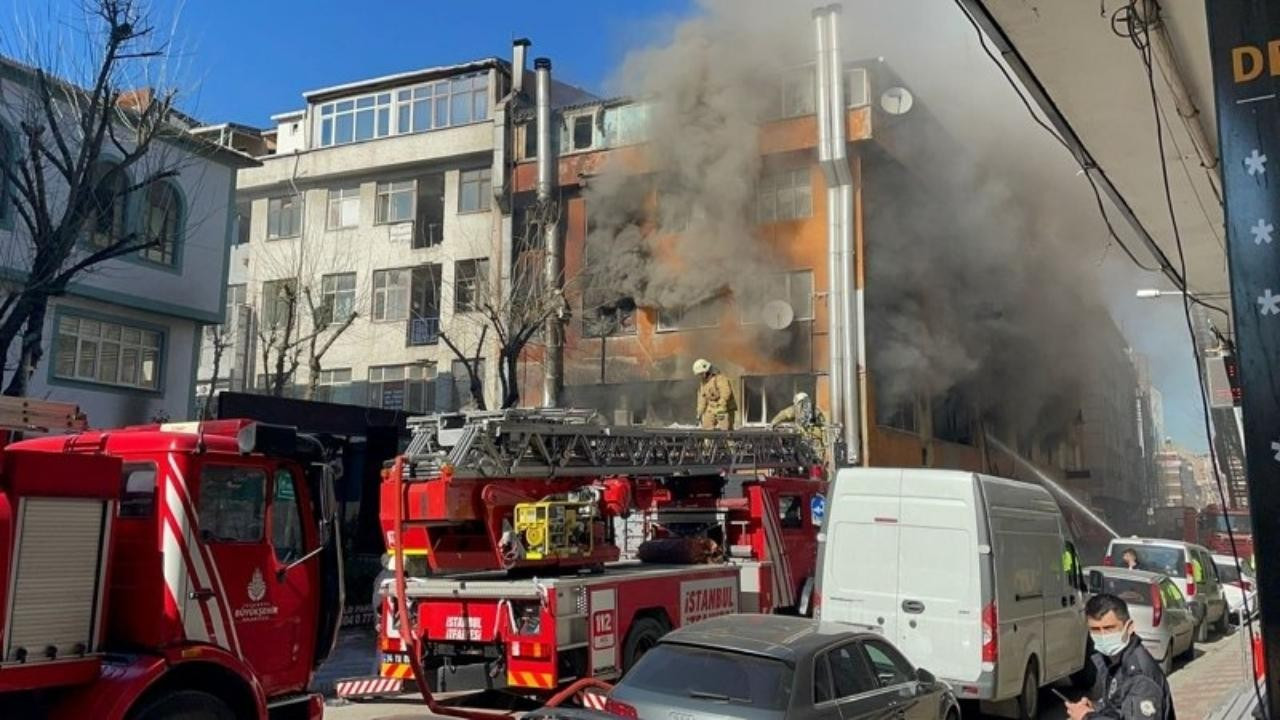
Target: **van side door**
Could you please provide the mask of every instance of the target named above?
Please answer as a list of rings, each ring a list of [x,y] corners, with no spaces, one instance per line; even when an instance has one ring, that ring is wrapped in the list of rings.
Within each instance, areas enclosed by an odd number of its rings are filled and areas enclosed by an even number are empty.
[[[1045,655],[1043,659],[1044,681],[1050,681],[1077,671],[1084,665],[1087,631],[1075,583],[1074,554],[1069,544],[1060,537],[1047,539],[1042,545],[1045,566],[1044,581],[1044,615]]]

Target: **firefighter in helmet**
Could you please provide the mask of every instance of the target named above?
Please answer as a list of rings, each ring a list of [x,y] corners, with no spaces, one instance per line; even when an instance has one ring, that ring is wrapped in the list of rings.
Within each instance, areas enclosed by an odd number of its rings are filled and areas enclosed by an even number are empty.
[[[820,410],[816,407],[808,394],[804,392],[797,392],[794,396],[792,405],[785,407],[774,416],[770,423],[771,429],[787,423],[793,425],[807,435],[820,455],[824,449],[825,439],[825,418]]]
[[[713,367],[710,362],[704,359],[697,359],[693,365],[693,373],[701,380],[697,398],[697,413],[701,428],[708,429],[733,430],[737,407],[736,400],[730,380]]]

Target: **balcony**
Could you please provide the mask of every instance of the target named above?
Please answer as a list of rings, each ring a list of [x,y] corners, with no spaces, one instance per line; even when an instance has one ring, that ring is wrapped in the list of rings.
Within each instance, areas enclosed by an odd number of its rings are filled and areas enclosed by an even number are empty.
[[[407,320],[406,346],[421,346],[437,344],[439,340],[440,322],[439,317],[414,317]]]

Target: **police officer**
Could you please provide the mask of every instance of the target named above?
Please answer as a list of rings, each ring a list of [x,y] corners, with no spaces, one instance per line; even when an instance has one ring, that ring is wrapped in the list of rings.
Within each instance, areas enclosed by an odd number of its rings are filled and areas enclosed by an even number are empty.
[[[705,359],[697,359],[693,365],[693,372],[700,380],[697,401],[697,413],[701,427],[705,429],[733,430],[737,406],[731,382]]]
[[[1146,650],[1135,630],[1126,603],[1115,595],[1103,593],[1091,597],[1085,608],[1093,649],[1090,659],[1097,671],[1097,703],[1087,697],[1077,702],[1066,702],[1069,720],[1176,720],[1169,686],[1158,664]]]

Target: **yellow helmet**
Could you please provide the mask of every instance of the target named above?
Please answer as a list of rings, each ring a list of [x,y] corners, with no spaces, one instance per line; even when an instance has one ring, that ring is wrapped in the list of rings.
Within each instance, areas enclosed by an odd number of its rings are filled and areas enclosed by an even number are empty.
[[[692,370],[695,375],[703,375],[711,371],[711,363],[705,359],[699,358],[693,363]]]

